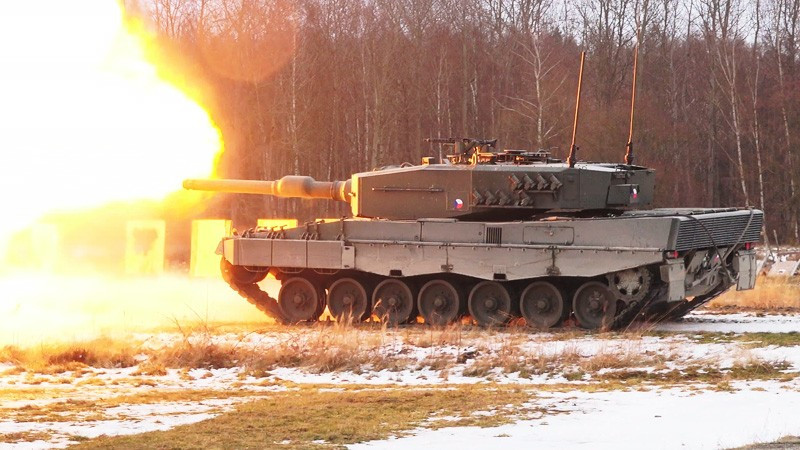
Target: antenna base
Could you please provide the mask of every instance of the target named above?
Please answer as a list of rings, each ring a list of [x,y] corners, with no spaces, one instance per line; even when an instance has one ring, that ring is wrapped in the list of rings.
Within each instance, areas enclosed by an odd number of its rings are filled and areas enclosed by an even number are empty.
[[[570,153],[567,160],[568,163],[570,168],[574,167],[577,160],[577,153],[580,147],[576,145],[572,145],[571,148]]]
[[[633,165],[634,161],[633,146],[633,142],[629,141],[626,146],[625,163],[628,165]]]

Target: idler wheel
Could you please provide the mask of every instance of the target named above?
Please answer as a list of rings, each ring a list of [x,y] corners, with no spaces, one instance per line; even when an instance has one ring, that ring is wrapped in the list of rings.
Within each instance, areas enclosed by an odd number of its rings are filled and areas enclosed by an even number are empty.
[[[520,297],[520,311],[529,326],[539,329],[548,329],[556,326],[560,324],[564,318],[564,313],[565,307],[563,298],[558,288],[549,282],[542,281],[538,281],[530,284],[524,289]]]
[[[346,321],[355,322],[359,322],[365,319],[369,313],[370,299],[366,289],[363,284],[352,278],[341,278],[333,283],[328,290],[328,307],[331,315],[341,322]]]
[[[468,300],[468,309],[470,314],[479,326],[485,327],[502,325],[509,321],[512,316],[511,306],[512,307],[510,294],[503,284],[493,281],[482,281],[475,286],[470,292]]]
[[[439,326],[446,325],[455,321],[459,317],[461,297],[455,286],[446,280],[437,279],[428,282],[421,288],[417,300],[418,309],[426,324],[430,325]]]
[[[319,291],[309,280],[301,277],[293,277],[283,281],[278,297],[278,302],[282,310],[287,321],[291,323],[316,320],[320,314],[320,303],[321,303]]]
[[[611,291],[605,284],[595,281],[591,281],[584,284],[578,289],[573,298],[573,310],[578,323],[582,328],[593,329],[609,328],[612,324],[616,311],[616,301],[615,297]]]
[[[413,318],[415,304],[414,297],[411,287],[405,282],[399,279],[389,278],[379,283],[376,287],[372,297],[373,309],[373,313],[383,322],[393,326],[407,322]]]
[[[223,279],[229,282],[233,282],[238,285],[249,285],[257,283],[265,279],[270,269],[261,267],[255,268],[234,265],[229,262],[223,257],[221,260],[220,267]]]

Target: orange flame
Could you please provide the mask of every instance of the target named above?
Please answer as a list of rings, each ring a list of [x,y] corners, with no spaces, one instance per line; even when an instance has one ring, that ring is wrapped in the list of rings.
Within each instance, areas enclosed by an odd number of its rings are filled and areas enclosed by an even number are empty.
[[[123,9],[118,3],[107,0],[83,0],[79,2],[49,0],[42,2],[11,2],[4,6],[0,19],[0,142],[0,204],[4,212],[0,221],[0,253],[4,242],[12,231],[31,222],[46,212],[94,206],[111,201],[160,198],[179,189],[182,178],[210,176],[222,148],[220,132],[202,106],[188,94],[191,88],[175,80],[167,80],[150,59],[153,41],[141,25],[125,18]]]

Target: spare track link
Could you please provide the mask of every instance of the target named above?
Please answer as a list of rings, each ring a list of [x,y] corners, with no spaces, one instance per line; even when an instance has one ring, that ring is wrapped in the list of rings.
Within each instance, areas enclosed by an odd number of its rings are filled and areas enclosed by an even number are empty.
[[[223,273],[223,279],[228,283],[231,288],[261,311],[271,318],[275,319],[279,323],[285,324],[286,320],[278,302],[256,284],[238,284]]]

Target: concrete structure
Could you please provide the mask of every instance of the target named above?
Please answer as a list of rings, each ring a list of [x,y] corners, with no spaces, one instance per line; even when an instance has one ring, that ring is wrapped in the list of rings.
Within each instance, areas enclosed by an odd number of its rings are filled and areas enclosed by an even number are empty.
[[[192,225],[191,242],[190,275],[194,277],[217,277],[219,272],[220,256],[215,253],[220,240],[231,233],[231,221],[224,219],[208,219],[204,220],[193,220]]]
[[[164,220],[138,220],[127,222],[126,227],[125,268],[125,274],[148,275],[163,273],[165,264],[165,234],[166,226]]]
[[[800,261],[780,261],[782,262],[777,262],[772,266],[767,274],[767,278],[784,277],[788,277],[795,276],[800,268]]]

